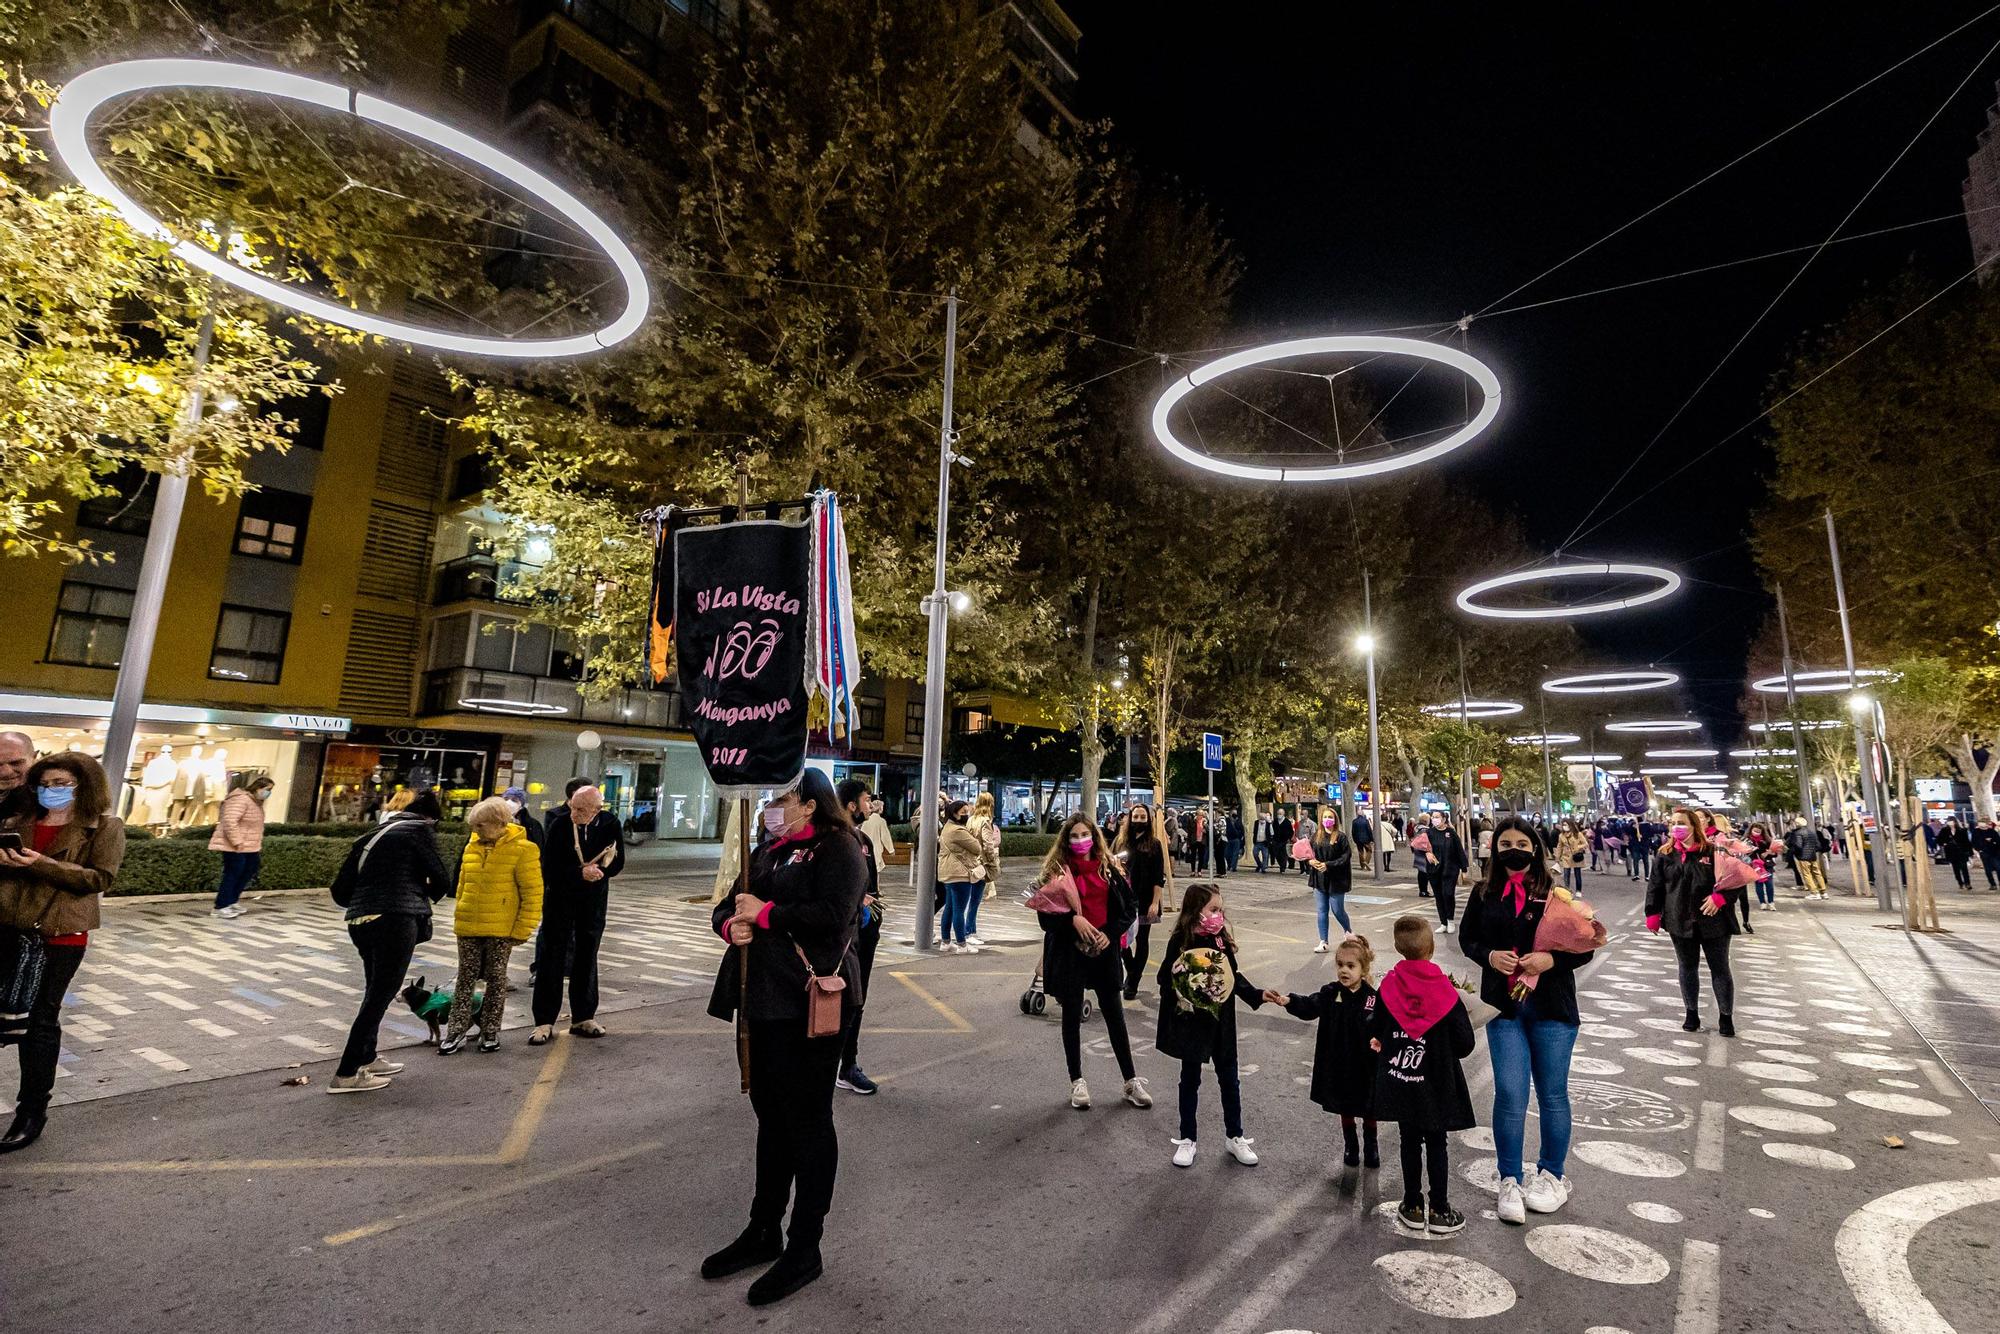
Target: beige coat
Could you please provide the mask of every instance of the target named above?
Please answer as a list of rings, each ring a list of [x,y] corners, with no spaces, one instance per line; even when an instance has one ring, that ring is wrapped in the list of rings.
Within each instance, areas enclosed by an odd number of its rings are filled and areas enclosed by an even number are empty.
[[[977,882],[986,878],[985,851],[981,838],[964,825],[945,821],[940,830],[937,877],[939,883]]]
[[[92,827],[72,819],[34,865],[24,869],[0,868],[0,925],[24,929],[39,926],[40,935],[52,937],[90,931],[98,928],[100,895],[109,888],[122,862],[125,843],[124,825],[117,817],[104,816]],[[21,833],[26,844],[35,813],[32,808],[5,822],[7,828]]]

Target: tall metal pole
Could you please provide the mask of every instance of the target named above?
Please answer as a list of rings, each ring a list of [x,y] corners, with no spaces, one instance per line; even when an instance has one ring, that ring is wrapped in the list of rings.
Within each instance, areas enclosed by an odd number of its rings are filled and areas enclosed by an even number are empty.
[[[916,852],[917,904],[914,943],[921,952],[934,946],[937,855],[940,825],[937,795],[940,788],[945,721],[945,673],[947,642],[946,562],[951,469],[955,460],[953,418],[958,305],[954,289],[948,296],[940,436],[940,450],[933,590],[925,605],[929,618],[925,687],[924,730],[918,815],[918,843]]]
[[[1471,806],[1469,774],[1462,768],[1459,777],[1460,799],[1460,824],[1463,838],[1470,850],[1472,840],[1470,830]],[[1469,726],[1469,696],[1462,633],[1457,638],[1458,661],[1461,692],[1461,726]]]
[[[1379,886],[1385,879],[1384,831],[1388,817],[1386,800],[1380,780],[1378,707],[1375,657],[1376,643],[1373,632],[1371,574],[1364,567],[1364,633],[1367,639],[1366,670],[1369,739],[1370,818],[1373,825],[1374,845],[1372,878]]]
[[[1546,699],[1544,695],[1540,700],[1541,743],[1545,772],[1545,801],[1544,812],[1545,818],[1552,818],[1555,803],[1548,736],[1548,727],[1546,713]]]
[[[1131,736],[1128,730],[1123,733],[1124,759],[1123,793],[1125,806],[1128,812],[1132,804],[1132,753]]]
[[[1782,663],[1786,694],[1786,705],[1793,745],[1795,771],[1798,782],[1801,814],[1808,820],[1808,831],[1817,839],[1817,825],[1810,788],[1810,778],[1806,770],[1806,756],[1798,713],[1786,605],[1781,583],[1775,589],[1781,637]],[[1770,735],[1768,726],[1765,733],[1767,747]]]
[[[111,812],[119,813],[138,720],[188,486],[186,454],[180,454],[158,476],[157,490],[115,685],[102,762],[110,785]],[[181,418],[181,429],[189,434],[199,428],[205,402],[199,379],[209,364],[214,322],[214,302],[212,288],[197,330],[189,393]]]
[[[1208,876],[1212,879],[1217,878],[1220,872],[1215,859],[1215,831],[1216,819],[1214,789],[1215,770],[1207,770],[1207,817],[1205,823]]]
[[[1598,815],[1600,803],[1599,796],[1600,789],[1598,778],[1600,770],[1596,758],[1595,724],[1593,720],[1587,727],[1588,737],[1588,752],[1592,757],[1589,762],[1591,775],[1590,802],[1590,814],[1594,818]]]
[[[1894,911],[1891,890],[1899,871],[1892,822],[1874,773],[1874,754],[1871,734],[1872,710],[1849,710],[1854,719],[1857,758],[1865,797],[1876,817],[1877,831],[1871,842],[1875,848],[1878,870],[1875,886],[1879,910]],[[1834,519],[1831,509],[1824,512],[1850,691],[1859,689],[1848,609]]]

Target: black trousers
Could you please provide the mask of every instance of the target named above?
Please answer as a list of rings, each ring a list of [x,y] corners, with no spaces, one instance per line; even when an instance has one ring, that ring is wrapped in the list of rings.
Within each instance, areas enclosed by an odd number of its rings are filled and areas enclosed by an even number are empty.
[[[843,1026],[839,1067],[842,1071],[858,1066],[858,1036],[872,975],[872,967],[880,938],[879,915],[875,929],[861,931],[856,938],[856,949],[859,966],[863,1004],[855,1006],[851,1016]]]
[[[1754,931],[1751,919],[1752,908],[1751,891],[1748,885],[1728,891],[1729,905],[1724,911],[1739,911],[1744,925]]]
[[[1733,1014],[1733,980],[1729,960],[1729,936],[1696,939],[1675,936],[1673,940],[1678,966],[1678,978],[1686,1009],[1693,1011],[1698,1009],[1699,993],[1698,961],[1704,955],[1708,964],[1712,985],[1720,1011],[1724,1016]]]
[[[1085,973],[1085,990],[1094,993],[1123,1078],[1130,1080],[1136,1073],[1122,1004],[1120,956],[1108,948],[1093,958],[1079,958]],[[1075,1005],[1060,997],[1062,1041],[1070,1080],[1082,1078],[1080,1031],[1082,1019],[1081,996]]]
[[[1403,1123],[1399,1125],[1400,1152],[1404,1183],[1403,1204],[1422,1207],[1425,1203],[1423,1190],[1426,1154],[1428,1158],[1429,1207],[1433,1212],[1448,1208],[1449,1167],[1446,1135],[1440,1131],[1426,1131],[1413,1123]]]
[[[1137,927],[1132,945],[1124,952],[1125,988],[1128,992],[1136,992],[1146,967],[1149,957],[1150,922],[1142,920]]]
[[[45,1112],[52,1094],[61,1048],[60,1010],[65,995],[87,949],[77,945],[45,945],[46,959],[40,989],[30,1010],[26,1030],[19,1044],[20,1081],[16,1107],[19,1111]]]
[[[558,961],[568,956],[571,960],[568,972],[571,1024],[578,1024],[594,1018],[599,1002],[597,968],[604,919],[595,904],[571,900],[546,900],[532,1001],[532,1016],[536,1026],[554,1025],[562,1008],[564,973]]]
[[[1971,889],[1971,884],[1969,872],[1969,863],[1966,859],[1950,859],[1950,864],[1954,878],[1961,889]]]
[[[1455,918],[1458,873],[1434,869],[1431,876],[1439,923],[1450,924]]]
[[[775,1229],[783,1222],[788,1202],[792,1205],[788,1238],[793,1245],[817,1247],[832,1200],[838,1165],[838,1142],[831,1103],[843,1040],[838,1037],[807,1039],[804,1018],[786,1020],[750,1021],[750,1100],[757,1119],[755,1189],[751,1209],[752,1226]]]
[[[364,995],[336,1072],[340,1076],[350,1076],[376,1059],[378,1030],[388,1008],[404,984],[404,979],[424,922],[410,914],[392,913],[363,924],[348,926],[349,935],[361,958],[364,971]]]

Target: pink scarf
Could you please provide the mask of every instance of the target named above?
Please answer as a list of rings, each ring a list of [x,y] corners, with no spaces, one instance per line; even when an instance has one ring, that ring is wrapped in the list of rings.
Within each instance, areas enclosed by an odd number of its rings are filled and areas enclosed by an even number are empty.
[[[1443,970],[1430,960],[1405,960],[1394,966],[1384,978],[1378,991],[1399,1026],[1414,1038],[1420,1038],[1447,1015],[1458,1002],[1456,988]]]
[[[1512,901],[1515,913],[1518,917],[1524,910],[1527,898],[1525,883],[1526,871],[1509,873],[1502,887],[1502,893]]]

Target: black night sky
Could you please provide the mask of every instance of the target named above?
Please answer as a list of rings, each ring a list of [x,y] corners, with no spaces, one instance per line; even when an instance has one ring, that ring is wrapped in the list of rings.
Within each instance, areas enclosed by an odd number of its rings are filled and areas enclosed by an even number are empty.
[[[1778,3],[1527,7],[1481,4],[1135,5],[1079,2],[1086,111],[1110,119],[1122,149],[1213,203],[1248,266],[1236,317],[1245,332],[1293,335],[1413,324],[1553,298],[1822,241],[1942,105],[1943,111],[1841,231],[1845,235],[1941,217],[1947,220],[1827,248],[1598,511],[1600,519],[1755,416],[1788,351],[1870,285],[1914,268],[1932,291],[1972,266],[1959,189],[2000,72],[2000,9],[1586,256],[1510,297],[1510,290],[1978,14],[1983,6]],[[1805,252],[1475,322],[1469,346],[1502,376],[1507,405],[1493,433],[1437,465],[1519,514],[1535,542],[1555,548],[1684,402],[1807,258]],[[1771,613],[1743,538],[1769,459],[1754,429],[1714,452],[1569,548],[1575,556],[1658,558],[1694,577],[1693,594],[1584,626],[1604,665],[1670,664],[1695,683],[1692,704],[1731,740],[1747,645]],[[1469,571],[1438,570],[1435,595],[1444,610]]]

